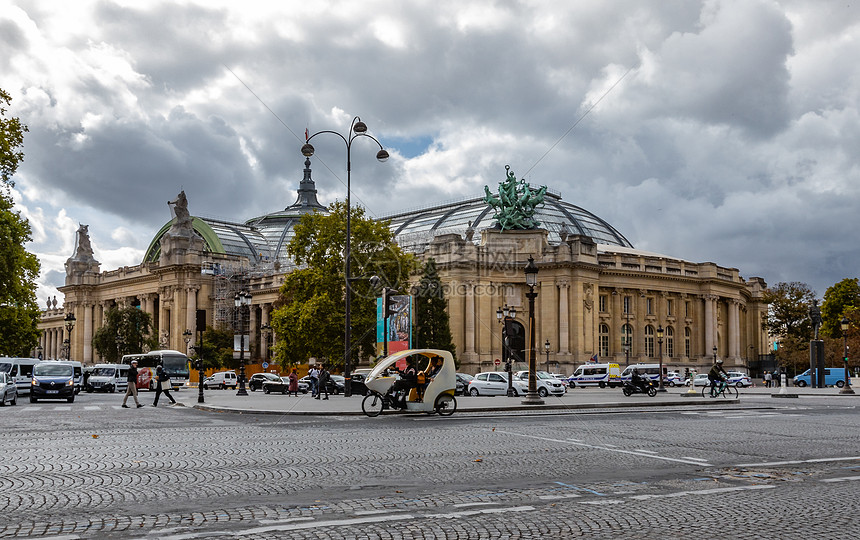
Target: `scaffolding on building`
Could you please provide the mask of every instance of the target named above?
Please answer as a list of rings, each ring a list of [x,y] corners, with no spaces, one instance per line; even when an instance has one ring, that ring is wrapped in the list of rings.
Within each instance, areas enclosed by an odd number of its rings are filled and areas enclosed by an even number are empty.
[[[213,276],[214,280],[212,301],[213,309],[213,327],[221,329],[233,328],[235,308],[234,301],[235,296],[239,291],[247,288],[250,271],[249,266],[246,262],[220,261],[204,261],[201,270],[201,274]]]

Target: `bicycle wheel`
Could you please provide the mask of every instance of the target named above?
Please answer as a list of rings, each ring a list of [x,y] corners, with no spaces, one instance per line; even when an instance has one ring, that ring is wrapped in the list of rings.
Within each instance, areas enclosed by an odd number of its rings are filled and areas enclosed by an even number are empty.
[[[724,387],[723,394],[725,398],[729,398],[734,399],[738,398],[739,393],[736,387],[728,385]]]
[[[703,398],[706,398],[710,396],[710,385],[706,385],[702,387],[701,394]]]
[[[362,401],[362,409],[365,414],[370,417],[375,417],[379,415],[383,409],[384,397],[377,393],[369,393]]]
[[[439,415],[444,416],[451,416],[456,410],[457,405],[456,400],[454,397],[448,394],[440,394],[435,401],[435,408]]]

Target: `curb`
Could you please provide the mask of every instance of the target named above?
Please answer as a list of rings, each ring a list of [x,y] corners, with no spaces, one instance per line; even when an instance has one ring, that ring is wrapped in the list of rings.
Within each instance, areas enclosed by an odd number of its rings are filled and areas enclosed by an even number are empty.
[[[502,407],[473,407],[457,410],[462,413],[476,413],[512,411],[552,411],[635,408],[683,406],[689,406],[690,402],[625,403],[613,402],[615,403],[594,404],[523,405]],[[192,408],[206,412],[212,412],[238,414],[313,416],[364,416],[364,412],[359,409],[354,411],[300,411],[243,409],[219,406],[195,405]],[[726,405],[740,405],[740,398],[736,399],[702,400],[697,405],[709,406]],[[411,411],[385,411],[383,415],[418,414],[428,414]]]

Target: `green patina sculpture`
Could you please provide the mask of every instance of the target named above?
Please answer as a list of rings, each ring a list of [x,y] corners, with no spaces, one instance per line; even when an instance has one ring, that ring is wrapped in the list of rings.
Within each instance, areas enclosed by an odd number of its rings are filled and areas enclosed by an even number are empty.
[[[534,219],[535,208],[543,203],[547,187],[542,185],[538,190],[533,188],[523,180],[518,180],[509,165],[505,165],[507,175],[505,180],[499,183],[499,197],[494,196],[486,185],[484,201],[492,206],[495,211],[494,217],[502,230],[525,230],[537,228],[540,223]]]

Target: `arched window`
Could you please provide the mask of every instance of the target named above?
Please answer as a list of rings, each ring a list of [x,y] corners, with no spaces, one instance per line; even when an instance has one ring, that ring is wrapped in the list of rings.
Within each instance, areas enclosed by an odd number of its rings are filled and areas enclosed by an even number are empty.
[[[633,330],[631,325],[627,324],[622,326],[622,352],[625,352],[625,355],[628,356],[633,354],[632,346],[633,340]]]
[[[665,338],[666,348],[665,350],[667,357],[675,357],[674,346],[674,332],[673,327],[669,326],[665,328]]]
[[[689,359],[691,356],[691,331],[689,327],[685,327],[685,356]]]
[[[645,328],[645,350],[646,356],[651,357],[655,357],[654,338],[654,333],[655,335],[654,327],[648,324]]]
[[[609,345],[610,341],[609,330],[609,326],[605,324],[599,324],[599,356],[604,357],[609,356]]]

